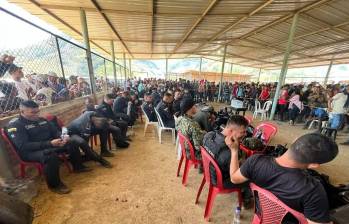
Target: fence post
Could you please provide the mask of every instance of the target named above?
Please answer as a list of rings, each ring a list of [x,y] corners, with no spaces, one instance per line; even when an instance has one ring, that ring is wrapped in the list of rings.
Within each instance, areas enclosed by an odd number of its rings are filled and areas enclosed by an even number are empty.
[[[106,60],[104,57],[104,68],[105,78],[106,82],[104,83],[106,83],[105,87],[105,91],[108,91],[108,83],[107,79],[108,81],[107,74],[106,64]]]
[[[59,58],[60,65],[63,78],[64,78],[64,84],[67,89],[67,87],[66,80],[64,70],[62,59],[61,54],[60,48],[58,40],[58,38],[59,37],[55,36],[56,45]]]
[[[91,87],[92,94],[96,94],[95,93],[96,88],[94,75],[92,62],[90,45],[89,41],[89,37],[87,23],[86,15],[84,10],[82,9],[80,9],[80,17],[82,29],[83,36],[86,50],[86,56],[88,65],[89,75],[91,86]]]

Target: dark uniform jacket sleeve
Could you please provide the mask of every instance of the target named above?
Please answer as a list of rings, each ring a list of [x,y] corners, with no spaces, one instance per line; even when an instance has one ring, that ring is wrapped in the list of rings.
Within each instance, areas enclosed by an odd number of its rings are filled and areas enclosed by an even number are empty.
[[[17,119],[16,121],[10,122],[8,127],[7,130],[9,137],[12,141],[19,152],[32,152],[39,151],[52,147],[50,141],[42,141],[34,142],[30,141],[29,136],[24,124],[23,124]]]

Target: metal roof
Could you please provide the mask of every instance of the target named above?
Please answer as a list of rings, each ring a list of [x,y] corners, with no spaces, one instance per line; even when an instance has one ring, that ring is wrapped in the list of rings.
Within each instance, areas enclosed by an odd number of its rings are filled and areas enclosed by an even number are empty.
[[[82,40],[82,34],[80,18],[80,9],[84,9],[86,13],[90,39],[93,49],[105,55],[111,55],[110,40],[114,41],[116,46],[115,53],[117,58],[122,58],[122,53],[126,53],[127,58],[177,58],[201,56],[217,60],[221,60],[223,52],[223,45],[228,44],[226,62],[248,66],[269,69],[277,69],[281,67],[293,15],[299,12],[299,18],[289,63],[289,67],[304,67],[322,65],[328,65],[332,59],[335,64],[349,63],[349,0],[343,0],[126,0],[80,0],[76,1],[66,0],[57,1],[51,0],[9,0],[58,28],[69,35],[78,40]]]

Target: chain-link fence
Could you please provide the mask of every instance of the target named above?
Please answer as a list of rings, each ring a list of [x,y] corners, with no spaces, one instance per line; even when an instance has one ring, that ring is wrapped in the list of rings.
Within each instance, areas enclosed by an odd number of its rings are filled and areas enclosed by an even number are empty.
[[[37,102],[41,106],[53,104],[92,94],[91,81],[87,60],[86,49],[71,41],[53,34],[0,8],[0,13],[1,17],[9,21],[8,28],[4,27],[2,28],[7,31],[1,33],[0,40],[0,116],[4,117],[18,112],[20,102],[26,100],[31,99]],[[92,73],[95,80],[95,89],[96,93],[109,90],[117,83],[114,76],[113,67],[113,62],[95,53],[91,53],[93,69]],[[124,68],[118,64],[115,64],[117,77],[121,79],[117,81],[122,85],[125,81]],[[14,20],[21,26],[17,28],[10,28],[11,24]],[[22,32],[32,32],[29,38]],[[126,69],[127,76],[130,77],[130,70]]]

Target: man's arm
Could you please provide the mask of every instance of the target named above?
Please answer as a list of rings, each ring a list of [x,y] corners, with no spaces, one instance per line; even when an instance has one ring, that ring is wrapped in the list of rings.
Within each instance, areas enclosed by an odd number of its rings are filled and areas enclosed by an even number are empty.
[[[233,137],[231,136],[227,136],[225,139],[225,141],[227,145],[231,152],[230,172],[230,175],[232,183],[237,184],[239,184],[247,181],[248,179],[241,174],[239,167],[238,153],[239,147],[239,141],[231,138]]]

